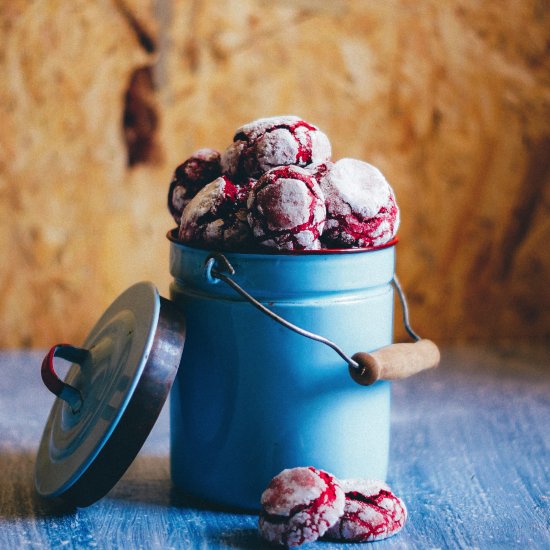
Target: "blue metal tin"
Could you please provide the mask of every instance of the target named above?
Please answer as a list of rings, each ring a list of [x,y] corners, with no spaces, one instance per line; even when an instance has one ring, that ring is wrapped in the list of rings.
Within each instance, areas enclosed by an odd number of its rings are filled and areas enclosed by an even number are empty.
[[[352,477],[386,479],[390,428],[390,382],[380,381],[369,387],[358,386],[349,376],[347,363],[330,348],[294,333],[265,316],[223,282],[206,278],[205,265],[209,253],[171,240],[170,271],[174,279],[171,285],[171,298],[183,311],[187,325],[187,336],[181,364],[171,394],[171,470],[174,484],[185,493],[229,506],[250,509],[258,508],[260,496],[272,477],[285,468],[312,465],[326,470],[341,478]],[[375,250],[294,254],[225,253],[235,270],[234,280],[277,314],[298,326],[331,339],[349,354],[377,349],[392,343],[393,311],[393,293],[391,282],[394,274],[395,246]]]

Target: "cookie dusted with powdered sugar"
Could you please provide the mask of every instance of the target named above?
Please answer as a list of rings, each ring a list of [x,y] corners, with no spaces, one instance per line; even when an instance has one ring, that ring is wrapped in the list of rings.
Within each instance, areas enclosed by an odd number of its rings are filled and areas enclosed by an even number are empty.
[[[319,238],[323,230],[326,214],[324,195],[317,181],[307,170],[294,166],[281,166],[266,172],[257,182],[248,199],[248,221],[257,242],[265,246],[281,250],[313,250],[321,247]]]
[[[304,166],[329,160],[331,155],[331,146],[327,136],[315,126],[295,116],[282,116],[258,119],[243,126],[237,130],[233,142],[223,153],[221,161],[223,171],[237,181],[247,177],[259,177],[265,172],[277,166],[290,165]]]
[[[380,171],[372,165],[362,161],[346,158],[328,166],[327,170],[319,175],[319,183],[325,195],[327,212],[327,221],[324,228],[323,241],[332,247],[371,247],[380,246],[392,240],[396,235],[400,220],[399,212],[392,189]]]
[[[221,170],[220,153],[213,149],[205,148],[194,152],[190,157],[176,168],[168,192],[168,208],[175,221],[179,224],[183,210],[193,197],[207,184],[211,182],[221,175]]]
[[[326,531],[325,538],[336,540],[352,542],[361,542],[381,540],[397,533],[403,528],[407,518],[407,510],[404,502],[391,491],[390,487],[381,481],[365,480],[341,480],[340,484],[345,493],[345,505],[343,514],[335,524]]]
[[[250,247],[253,242],[252,233],[247,220],[246,200],[250,191],[255,184],[255,180],[249,180],[246,185],[237,187],[225,176],[220,176],[212,182],[203,187],[187,205],[182,213],[179,231],[179,239],[184,242],[192,243],[219,249],[230,250]]]
[[[299,467],[284,470],[273,478],[261,497],[262,509],[259,520],[259,532],[267,541],[288,547],[292,547],[317,540],[334,524],[343,513],[344,507],[344,494],[337,480],[327,472],[311,467]]]

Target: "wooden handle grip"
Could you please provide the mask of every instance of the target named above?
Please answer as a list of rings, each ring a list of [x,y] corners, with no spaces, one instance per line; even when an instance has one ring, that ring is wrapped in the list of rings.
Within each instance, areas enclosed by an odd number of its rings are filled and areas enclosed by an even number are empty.
[[[352,357],[359,365],[358,369],[350,367],[350,374],[355,381],[362,385],[369,385],[380,379],[385,380],[391,380],[405,378],[427,369],[437,367],[440,360],[440,353],[436,344],[426,339],[422,339],[414,343],[401,343],[388,346],[371,353],[361,352],[357,353]]]

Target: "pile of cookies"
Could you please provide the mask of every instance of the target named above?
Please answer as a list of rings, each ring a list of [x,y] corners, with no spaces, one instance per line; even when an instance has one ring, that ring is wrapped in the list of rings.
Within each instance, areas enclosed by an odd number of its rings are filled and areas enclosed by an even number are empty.
[[[178,226],[178,237],[182,242],[210,249],[248,251],[266,249],[293,251],[344,248],[368,248],[382,246],[394,238],[399,226],[399,211],[392,188],[378,169],[363,161],[347,158],[332,162],[331,145],[326,135],[315,126],[295,116],[282,116],[258,119],[243,126],[236,131],[232,144],[222,153],[212,149],[201,149],[177,167],[169,187],[168,208]]]
[[[381,540],[399,532],[407,519],[407,510],[403,501],[392,493],[391,489],[383,482],[366,480],[339,480],[329,473],[313,467],[298,467],[284,470],[273,478],[261,497],[262,509],[259,520],[260,533],[267,541],[287,547],[292,547],[314,541],[320,538],[350,542],[364,542]]]

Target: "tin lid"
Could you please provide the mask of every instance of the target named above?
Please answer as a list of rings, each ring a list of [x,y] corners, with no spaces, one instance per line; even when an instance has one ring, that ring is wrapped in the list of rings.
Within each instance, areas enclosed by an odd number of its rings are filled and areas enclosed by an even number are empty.
[[[81,348],[60,344],[52,348],[42,363],[42,377],[47,387],[58,396],[52,408],[43,433],[37,456],[35,471],[35,488],[41,496],[49,498],[58,497],[78,506],[87,506],[104,496],[117,482],[132,462],[145,441],[160,413],[168,395],[178,369],[185,340],[185,322],[182,314],[173,303],[161,297],[152,283],[142,282],[131,287],[116,299],[97,322]],[[73,362],[63,382],[56,375],[53,364],[55,355]]]

